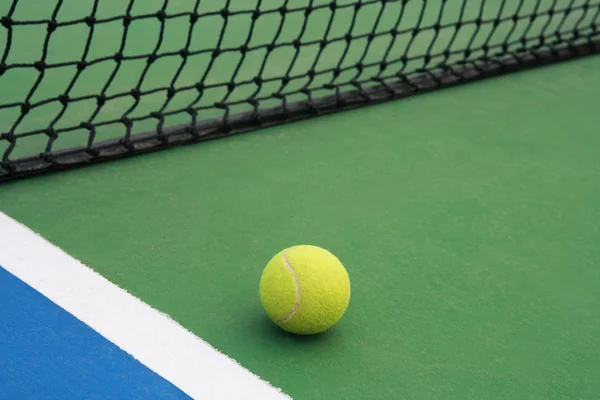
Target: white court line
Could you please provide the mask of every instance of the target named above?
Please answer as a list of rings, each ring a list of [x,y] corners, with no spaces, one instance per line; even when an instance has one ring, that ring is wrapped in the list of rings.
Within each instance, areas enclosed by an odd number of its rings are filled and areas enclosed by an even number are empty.
[[[195,399],[278,400],[291,399],[286,395],[212,347],[207,343],[184,328],[168,316],[155,309],[118,287],[21,224],[0,212],[0,265],[4,268],[89,326],[133,357]]]

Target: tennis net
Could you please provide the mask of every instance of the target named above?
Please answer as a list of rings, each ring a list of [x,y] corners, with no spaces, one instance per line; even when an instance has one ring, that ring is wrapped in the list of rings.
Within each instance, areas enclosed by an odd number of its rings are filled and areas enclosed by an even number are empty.
[[[429,91],[492,76],[600,52],[600,0],[201,0],[8,0],[0,3],[0,181],[37,173],[143,153],[176,145],[223,137],[253,129]]]

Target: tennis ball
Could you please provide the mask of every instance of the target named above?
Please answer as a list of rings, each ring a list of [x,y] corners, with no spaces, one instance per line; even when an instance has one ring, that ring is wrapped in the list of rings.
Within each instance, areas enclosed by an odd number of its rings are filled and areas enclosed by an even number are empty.
[[[324,249],[315,246],[305,245],[300,245],[285,249],[273,257],[265,267],[261,277],[259,290],[262,304],[269,318],[282,329],[291,333],[303,335],[317,334],[325,331],[339,321],[347,309],[350,298],[350,280],[345,268],[335,255]]]

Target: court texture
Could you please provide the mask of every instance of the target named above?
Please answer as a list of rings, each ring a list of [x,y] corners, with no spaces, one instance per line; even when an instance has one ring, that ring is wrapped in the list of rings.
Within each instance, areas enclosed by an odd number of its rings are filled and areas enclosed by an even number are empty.
[[[142,399],[363,400],[599,400],[600,394],[600,0],[1,0],[0,5],[0,400]],[[350,305],[341,321],[323,335],[301,336],[285,333],[267,318],[257,293],[262,269],[274,254],[296,244],[311,244],[331,250],[346,265],[352,284]]]

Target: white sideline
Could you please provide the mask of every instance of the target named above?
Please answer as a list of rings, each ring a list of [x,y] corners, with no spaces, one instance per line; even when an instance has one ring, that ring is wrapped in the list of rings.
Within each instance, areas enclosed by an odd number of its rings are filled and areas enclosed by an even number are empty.
[[[13,219],[0,212],[0,265],[14,275],[92,328],[133,357],[195,399],[219,400],[223,399],[274,400],[291,399],[286,395],[212,347],[207,343],[184,328],[168,316],[153,308],[112,283]]]

